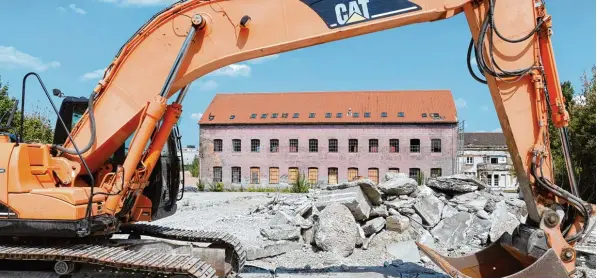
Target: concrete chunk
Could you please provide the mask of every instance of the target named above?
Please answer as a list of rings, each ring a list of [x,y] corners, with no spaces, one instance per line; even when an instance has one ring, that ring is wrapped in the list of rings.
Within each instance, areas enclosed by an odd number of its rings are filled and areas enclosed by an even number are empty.
[[[247,260],[251,261],[253,260],[280,255],[291,251],[296,250],[301,248],[301,244],[295,242],[283,241],[285,242],[280,242],[264,246],[265,247],[249,247],[247,250]]]
[[[497,241],[501,236],[503,234],[507,232],[511,234],[514,230],[520,223],[516,216],[509,212],[507,206],[504,201],[502,201],[496,204],[496,208],[490,216],[489,221],[492,223],[489,235],[491,243]]]
[[[376,233],[382,230],[386,224],[386,220],[382,217],[378,217],[376,218],[368,221],[361,227],[363,230],[366,236]]]
[[[414,208],[416,212],[420,215],[427,224],[431,226],[435,226],[441,219],[442,210],[444,206],[444,203],[436,197],[432,195],[423,198],[415,203]]]
[[[389,214],[387,210],[387,206],[385,205],[378,205],[380,206],[373,207],[370,213],[370,218],[381,217],[385,217],[389,216]]]
[[[300,237],[300,228],[292,226],[272,226],[269,228],[262,228],[260,231],[261,235],[271,240],[277,241],[280,240],[298,240]]]
[[[338,203],[334,203],[324,208],[319,215],[315,215],[316,222],[315,239],[316,245],[324,251],[332,252],[341,256],[346,257],[352,254],[356,245],[356,238],[358,234],[358,230],[355,227],[355,220],[353,216],[346,206]]]
[[[406,230],[410,227],[410,219],[407,217],[399,215],[394,215],[396,216],[390,216],[386,218],[386,229],[390,231],[404,232]]]
[[[398,177],[399,178],[394,178],[385,182],[384,182],[379,185],[379,189],[384,193],[388,195],[406,195],[410,194],[416,190],[418,184],[415,179],[410,178]]]
[[[345,205],[352,213],[355,219],[358,221],[368,220],[371,209],[371,205],[369,200],[364,194],[360,187],[353,187],[344,189],[321,193],[317,198],[317,202],[315,204],[318,210],[323,210],[327,206],[333,203],[339,203]]]
[[[441,219],[444,219],[449,218],[458,213],[458,210],[455,208],[449,205],[446,205],[443,207]],[[464,211],[467,209],[464,207],[465,210],[462,211]]]
[[[481,181],[474,177],[461,174],[455,174],[455,175],[439,177],[435,178],[430,178],[427,182],[427,186],[429,186],[437,189],[458,192],[470,192],[485,189],[485,184]]]
[[[460,244],[464,242],[466,238],[466,234],[471,223],[472,215],[469,213],[464,212],[460,212],[449,218],[440,221],[431,231],[431,233],[443,246],[448,247]]]
[[[401,260],[405,262],[409,262],[416,263],[420,261],[420,256],[418,248],[414,241],[403,241],[401,242],[393,243],[386,245],[386,249],[387,253],[391,255],[393,259],[397,260]]]

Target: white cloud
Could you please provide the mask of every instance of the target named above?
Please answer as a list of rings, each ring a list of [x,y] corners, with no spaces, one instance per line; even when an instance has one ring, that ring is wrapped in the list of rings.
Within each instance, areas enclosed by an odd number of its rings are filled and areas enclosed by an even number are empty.
[[[190,117],[192,117],[190,118],[196,120],[200,120],[200,119],[203,115],[203,113],[198,112],[196,113],[191,113]]]
[[[80,77],[80,80],[84,81],[93,80],[98,80],[102,78],[106,69],[104,68],[105,69],[100,69],[90,72],[86,73]]]
[[[481,106],[480,110],[481,109],[483,111],[488,111],[489,109],[489,107],[487,106]]]
[[[43,61],[39,58],[26,53],[22,52],[11,46],[0,46],[0,68],[9,69],[21,68],[26,69],[42,72],[52,68],[57,68],[61,66],[60,62],[56,61],[46,62]]]
[[[253,59],[248,61],[247,62],[251,64],[260,64],[264,63],[268,61],[275,60],[281,55],[277,54],[274,54],[272,55],[266,56],[258,58]]]
[[[66,8],[59,6],[61,7],[57,7],[56,10],[62,12],[66,12],[67,11]]]
[[[200,81],[194,82],[192,85],[193,88],[196,88],[202,91],[208,91],[216,89],[219,85],[218,83],[212,80],[208,80],[204,82]]]
[[[493,132],[497,132],[501,133],[502,131],[502,129],[501,128],[497,128],[492,131]]]
[[[461,108],[465,108],[467,104],[466,100],[462,99],[463,98],[459,98],[455,100],[456,107]]]
[[[83,15],[87,14],[88,13],[84,10],[76,6],[76,4],[70,4],[69,7],[73,12]]]
[[[222,76],[237,77],[242,76],[246,77],[250,76],[251,72],[251,67],[247,65],[243,64],[233,64],[226,66],[215,71],[209,74],[211,75]]]

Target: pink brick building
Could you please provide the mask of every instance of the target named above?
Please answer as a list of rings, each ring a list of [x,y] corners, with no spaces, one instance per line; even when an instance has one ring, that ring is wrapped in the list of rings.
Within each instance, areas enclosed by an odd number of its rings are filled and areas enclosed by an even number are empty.
[[[421,173],[425,178],[456,173],[457,119],[455,106],[450,90],[430,91],[321,92],[310,93],[228,94],[217,94],[200,121],[200,178],[205,182],[223,182],[226,187],[243,187],[267,185],[275,187],[292,183],[300,173],[304,174],[312,184],[326,185],[351,180],[357,177],[368,177],[378,182],[387,171],[401,171],[415,178]]]

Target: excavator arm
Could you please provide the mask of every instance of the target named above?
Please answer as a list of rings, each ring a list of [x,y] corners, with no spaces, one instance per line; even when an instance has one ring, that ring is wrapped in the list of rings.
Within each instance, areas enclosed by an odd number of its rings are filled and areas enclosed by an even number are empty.
[[[542,0],[238,0],[220,0],[208,1],[190,0],[178,2],[155,15],[132,36],[120,50],[91,95],[91,106],[72,130],[72,139],[57,147],[60,157],[85,165],[79,173],[95,176],[95,185],[84,185],[106,193],[102,207],[92,210],[93,214],[109,214],[127,222],[143,221],[144,212],[138,209],[145,203],[140,193],[148,183],[149,176],[171,131],[181,114],[183,101],[191,82],[219,68],[238,62],[407,25],[442,20],[464,13],[472,36],[467,59],[469,69],[476,80],[487,84],[502,128],[528,211],[528,220],[521,232],[493,246],[499,246],[499,253],[487,252],[474,263],[441,257],[424,246],[419,246],[439,265],[454,276],[475,276],[490,277],[516,275],[517,270],[539,264],[554,266],[553,275],[568,275],[574,271],[575,256],[573,246],[586,232],[586,226],[595,209],[578,198],[575,182],[569,192],[554,184],[547,124],[550,118],[565,138],[569,118],[561,91],[551,41],[551,18],[547,13]],[[123,164],[107,179],[98,175],[108,159],[133,134],[128,154]],[[498,254],[521,264],[496,269],[495,261]],[[575,210],[577,218],[561,218],[555,210],[570,206]],[[549,252],[541,253],[517,249],[521,241]],[[536,237],[541,232],[546,240],[534,246],[529,244],[530,236]],[[571,164],[567,158],[571,178],[574,183]],[[169,104],[167,100],[175,95],[176,99]],[[483,75],[475,75],[473,67]],[[567,154],[567,139],[563,147]]]

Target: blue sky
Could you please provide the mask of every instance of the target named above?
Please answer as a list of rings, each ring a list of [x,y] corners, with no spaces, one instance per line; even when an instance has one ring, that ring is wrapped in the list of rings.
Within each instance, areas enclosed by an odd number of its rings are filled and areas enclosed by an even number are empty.
[[[180,125],[183,133],[183,144],[198,144],[197,118],[205,109],[216,93],[348,90],[443,89],[452,90],[458,109],[459,120],[466,120],[466,131],[493,131],[500,128],[487,87],[474,81],[468,74],[465,61],[470,34],[464,15],[460,14],[452,19],[408,26],[294,51],[255,61],[247,61],[230,66],[196,81],[185,101]],[[22,76],[32,70],[40,73],[48,88],[61,88],[67,95],[88,96],[99,77],[98,71],[105,68],[125,41],[148,19],[173,0],[20,0],[16,1],[2,1],[0,12],[0,24],[3,28],[0,38],[0,75],[4,83],[8,82],[11,86],[10,95],[19,96]],[[561,81],[570,80],[578,90],[582,73],[590,70],[596,60],[595,0],[574,1],[546,0],[548,9],[553,18],[553,42]],[[38,86],[31,83],[27,108],[50,106]]]

